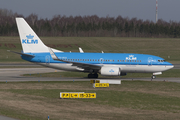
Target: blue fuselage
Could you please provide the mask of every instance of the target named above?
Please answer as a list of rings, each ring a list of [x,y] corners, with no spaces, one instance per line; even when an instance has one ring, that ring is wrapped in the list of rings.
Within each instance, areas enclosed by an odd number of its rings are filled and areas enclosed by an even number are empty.
[[[55,53],[59,59],[65,60],[67,61],[71,61],[84,63],[93,64],[107,64],[124,65],[157,65],[172,66],[172,64],[168,62],[164,61],[164,59],[156,56],[144,54],[118,53],[69,53],[66,52],[62,53]],[[29,55],[35,55],[35,57],[33,58],[22,56],[22,59],[32,62],[43,63],[64,63],[60,61],[53,60],[50,54],[51,53],[32,53]]]

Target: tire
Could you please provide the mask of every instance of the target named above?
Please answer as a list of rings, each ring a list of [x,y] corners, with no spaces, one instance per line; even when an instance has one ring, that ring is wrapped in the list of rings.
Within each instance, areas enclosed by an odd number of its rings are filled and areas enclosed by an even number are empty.
[[[97,73],[95,74],[88,74],[88,78],[98,78],[98,74]]]
[[[152,79],[155,79],[157,77],[154,75],[152,75]]]
[[[98,73],[94,74],[94,78],[98,78],[98,74],[96,74]]]

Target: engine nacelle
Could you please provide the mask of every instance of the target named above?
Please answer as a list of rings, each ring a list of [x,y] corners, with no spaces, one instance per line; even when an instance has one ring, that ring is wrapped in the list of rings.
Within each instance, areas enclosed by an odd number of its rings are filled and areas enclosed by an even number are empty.
[[[118,76],[122,73],[121,72],[119,67],[102,67],[100,71],[101,75],[108,76]]]

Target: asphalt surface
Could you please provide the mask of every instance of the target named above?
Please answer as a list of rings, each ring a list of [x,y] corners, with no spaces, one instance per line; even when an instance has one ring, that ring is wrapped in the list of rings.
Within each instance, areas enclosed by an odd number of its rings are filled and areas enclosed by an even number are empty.
[[[3,116],[0,116],[0,120],[18,120],[16,119]]]
[[[30,77],[20,76],[23,74],[36,74],[50,72],[64,72],[60,70],[57,70],[49,68],[3,68],[1,69],[0,70],[0,82],[14,82],[31,81],[88,81],[92,79],[86,78],[66,78],[60,77],[56,78],[40,77]],[[136,80],[153,81],[161,81],[176,82],[180,83],[180,78],[158,78],[158,75],[157,78],[152,80],[149,76],[149,78],[122,78],[124,79],[119,78],[118,80]],[[118,78],[109,78],[107,77],[102,79],[111,79],[115,80]]]

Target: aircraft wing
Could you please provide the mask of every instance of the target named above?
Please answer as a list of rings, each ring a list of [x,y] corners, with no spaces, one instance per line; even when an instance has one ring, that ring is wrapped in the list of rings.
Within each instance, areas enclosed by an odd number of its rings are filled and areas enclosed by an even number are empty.
[[[97,70],[101,69],[102,66],[98,65],[91,64],[78,62],[70,61],[62,60],[58,58],[52,50],[53,49],[49,48],[50,53],[52,58],[55,60],[64,62],[68,63],[72,63],[72,66],[76,66],[84,69],[99,69]]]

